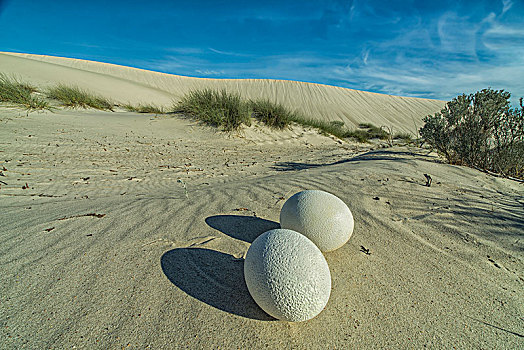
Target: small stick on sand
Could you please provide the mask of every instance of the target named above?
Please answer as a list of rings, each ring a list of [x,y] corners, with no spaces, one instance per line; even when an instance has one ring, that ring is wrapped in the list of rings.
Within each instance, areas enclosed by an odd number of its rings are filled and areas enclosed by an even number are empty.
[[[425,186],[430,187],[432,182],[432,179],[430,175],[428,174],[424,174],[425,178],[426,178],[426,182]]]

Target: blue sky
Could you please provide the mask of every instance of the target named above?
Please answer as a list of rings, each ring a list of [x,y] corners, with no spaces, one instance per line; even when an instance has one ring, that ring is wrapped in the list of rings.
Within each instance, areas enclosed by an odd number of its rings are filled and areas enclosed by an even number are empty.
[[[514,101],[524,93],[524,0],[424,1],[405,0],[373,1],[356,0],[350,1],[199,1],[115,0],[111,1],[13,0],[0,0],[0,51],[25,52],[88,59],[189,76],[220,78],[268,78],[307,81],[395,95],[435,98],[447,100],[461,93],[470,93],[489,86],[510,91]]]

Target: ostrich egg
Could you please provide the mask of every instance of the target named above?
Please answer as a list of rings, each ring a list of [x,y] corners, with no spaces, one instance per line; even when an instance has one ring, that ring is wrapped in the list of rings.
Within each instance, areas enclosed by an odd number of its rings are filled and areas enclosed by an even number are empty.
[[[244,276],[249,292],[257,304],[268,314],[278,319],[291,322],[299,322],[311,319],[320,313],[328,302],[331,290],[331,276],[327,262],[318,247],[305,236],[295,231],[284,229],[275,229],[266,232],[257,237],[250,247],[245,257],[244,270]]]
[[[352,234],[354,226],[354,222],[352,214],[349,208],[341,199],[330,193],[318,190],[305,190],[295,194],[286,201],[283,206],[280,213],[280,223],[282,228],[296,231],[301,233],[312,241],[323,252],[333,251],[339,248],[347,242]]]

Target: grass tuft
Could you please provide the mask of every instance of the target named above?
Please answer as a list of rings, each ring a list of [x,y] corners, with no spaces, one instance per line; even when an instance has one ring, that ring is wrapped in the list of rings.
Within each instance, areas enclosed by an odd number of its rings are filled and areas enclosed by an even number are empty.
[[[101,110],[108,110],[113,111],[113,103],[105,98],[91,93],[85,90],[75,86],[67,86],[63,84],[58,84],[58,85],[49,89],[47,93],[48,97],[59,101],[62,105],[74,108],[87,108],[89,107]]]
[[[345,137],[346,130],[343,121],[330,121],[332,122],[321,121],[305,117],[300,112],[292,111],[280,104],[272,102],[268,100],[257,100],[255,101],[250,101],[250,106],[253,112],[253,116],[260,121],[273,128],[282,129],[288,126],[292,123],[295,123],[305,127],[311,127],[317,129],[322,133],[326,135],[329,134],[341,138]]]
[[[291,122],[297,119],[297,113],[291,111],[282,105],[277,103],[274,103],[268,100],[253,100],[249,102],[253,117],[270,127],[278,129],[283,129],[291,124]]]
[[[22,106],[29,110],[38,109],[50,109],[49,103],[38,96],[33,95],[38,90],[34,86],[18,81],[15,77],[11,78],[4,74],[0,73],[0,102],[9,103],[18,106]]]
[[[239,129],[242,124],[251,125],[251,120],[249,114],[248,104],[244,102],[238,94],[229,93],[225,90],[218,91],[207,89],[202,90],[195,90],[188,93],[174,106],[173,111],[176,113],[183,113],[199,120],[205,123],[216,127],[220,127],[225,131],[231,131]]]
[[[389,133],[381,127],[378,127],[370,123],[359,123],[359,128],[365,130],[367,134],[369,139],[377,139],[386,140],[390,137],[390,133]]]
[[[391,142],[391,132],[389,132],[382,127],[378,127],[370,123],[361,123],[358,125],[358,129],[346,131],[346,137],[354,139],[362,143],[367,142],[371,139],[387,140]]]
[[[144,113],[165,114],[164,108],[160,106],[160,107],[153,104],[139,104],[137,105],[125,104],[121,106],[127,110],[133,112]]]
[[[251,125],[249,113],[251,111],[254,118],[274,129],[282,129],[294,123],[307,127],[318,129],[323,135],[332,135],[341,139],[348,138],[353,138],[360,142],[366,142],[371,139],[391,140],[391,133],[383,129],[368,123],[359,125],[359,130],[348,130],[342,121],[334,121],[328,122],[309,118],[296,111],[292,111],[280,104],[262,99],[245,102],[239,95],[229,93],[224,90],[218,91],[207,89],[191,91],[183,97],[181,101],[174,105],[173,112],[186,114],[213,126],[220,127],[227,131],[237,130],[242,124]]]
[[[294,117],[293,121],[298,124],[303,126],[317,128],[323,135],[332,135],[341,139],[345,138],[347,130],[346,130],[345,126],[338,121],[330,122],[313,119],[305,117],[303,115],[296,113]]]
[[[354,139],[359,142],[362,143],[368,142],[369,140],[369,135],[367,131],[365,130],[359,129],[355,129],[357,130],[348,130],[345,135],[345,137]]]
[[[413,141],[413,137],[411,134],[407,133],[396,133],[393,138],[396,139],[398,139],[408,143]]]

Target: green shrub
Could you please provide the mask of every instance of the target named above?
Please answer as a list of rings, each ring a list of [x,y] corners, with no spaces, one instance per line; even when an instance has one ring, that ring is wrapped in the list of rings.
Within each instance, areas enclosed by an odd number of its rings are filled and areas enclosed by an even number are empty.
[[[493,90],[489,88],[469,95],[462,94],[446,104],[445,108],[432,116],[428,115],[424,120],[425,124],[420,130],[420,135],[452,164],[462,164],[496,172],[509,176],[522,177],[524,168],[524,108],[521,103],[520,108],[510,108],[510,93],[503,90]]]
[[[75,86],[67,86],[63,84],[59,84],[56,86],[49,89],[47,93],[48,97],[59,101],[62,105],[74,108],[87,108],[89,107],[101,110],[108,110],[113,111],[113,103],[103,97],[91,93],[85,90]]]
[[[242,124],[251,125],[251,120],[249,114],[248,105],[241,98],[238,94],[233,94],[229,93],[225,90],[218,91],[207,89],[202,90],[195,90],[188,93],[174,106],[173,111],[191,116],[207,124],[217,127],[221,127],[225,131],[230,131],[237,130]]]
[[[50,109],[48,102],[33,94],[38,90],[33,86],[19,81],[15,78],[11,78],[4,74],[0,74],[0,102],[11,104],[24,107],[29,110],[36,109]]]
[[[257,100],[253,101],[250,101],[249,105],[252,111],[252,114],[256,119],[273,128],[282,129],[290,125],[291,122],[296,118],[295,115],[297,113],[292,112],[285,107],[280,104],[272,102],[268,100]]]

